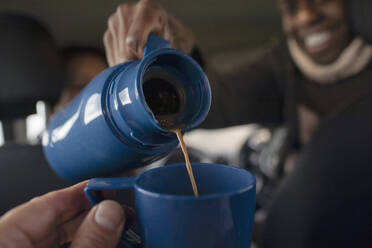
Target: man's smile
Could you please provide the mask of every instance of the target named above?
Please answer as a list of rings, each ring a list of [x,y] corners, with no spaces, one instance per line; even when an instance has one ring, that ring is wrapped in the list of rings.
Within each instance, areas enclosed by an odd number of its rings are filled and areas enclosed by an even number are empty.
[[[332,36],[331,32],[327,30],[327,31],[316,32],[308,35],[304,37],[304,44],[309,53],[315,53],[320,52],[328,47],[329,44],[328,44],[332,37]]]

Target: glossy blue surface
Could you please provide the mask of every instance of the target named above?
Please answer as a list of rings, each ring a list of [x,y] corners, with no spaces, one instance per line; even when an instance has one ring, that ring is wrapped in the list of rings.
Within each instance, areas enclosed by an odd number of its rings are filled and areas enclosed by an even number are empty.
[[[196,163],[192,165],[200,196],[194,198],[191,184],[184,164],[180,164],[156,168],[143,173],[135,178],[96,178],[89,181],[86,190],[87,195],[93,204],[101,200],[93,193],[97,190],[124,189],[135,187],[136,208],[141,228],[141,235],[143,242],[143,247],[150,248],[230,248],[250,248],[255,207],[255,179],[248,171],[235,167],[213,164],[204,164]],[[120,247],[135,247],[128,244]]]
[[[193,59],[179,51],[170,48],[169,42],[151,34],[148,41],[144,57],[141,61],[133,61],[115,66],[104,71],[92,80],[70,104],[56,113],[51,120],[43,137],[44,152],[49,163],[55,172],[64,179],[72,181],[79,181],[87,178],[107,176],[122,172],[129,169],[146,165],[164,156],[172,150],[178,143],[176,135],[160,127],[152,112],[146,103],[142,87],[143,83],[146,79],[159,74],[164,75],[171,80],[176,81],[181,90],[185,101],[185,105],[178,117],[175,124],[185,124],[186,131],[200,124],[205,118],[209,110],[211,99],[209,82],[199,65]]]

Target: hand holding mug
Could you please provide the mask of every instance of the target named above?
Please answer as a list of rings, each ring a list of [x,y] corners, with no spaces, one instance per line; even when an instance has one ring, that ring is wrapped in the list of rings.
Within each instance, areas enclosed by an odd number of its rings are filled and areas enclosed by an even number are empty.
[[[24,204],[17,207],[5,214],[0,219],[0,247],[44,248],[45,247],[57,247],[64,243],[72,241],[70,248],[111,248],[116,247],[122,232],[126,219],[122,208],[117,202],[106,200],[92,208],[84,193],[84,188],[88,182],[83,182],[69,188],[52,192],[34,199]]]

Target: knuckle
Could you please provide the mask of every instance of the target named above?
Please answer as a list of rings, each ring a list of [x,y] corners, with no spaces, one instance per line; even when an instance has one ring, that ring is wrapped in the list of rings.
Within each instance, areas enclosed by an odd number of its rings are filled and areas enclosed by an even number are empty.
[[[116,10],[116,14],[117,12],[119,16],[124,16],[127,11],[127,7],[128,9],[127,5],[119,5]]]
[[[108,19],[107,24],[108,22],[108,26],[112,25],[113,21],[114,15],[111,15]]]
[[[110,27],[114,26],[116,22],[116,18],[117,18],[115,14],[114,14],[110,16],[108,20],[108,26]]]
[[[130,35],[126,37],[125,42],[129,49],[130,50],[135,50],[137,46],[138,42],[138,39],[133,36],[134,35]]]
[[[109,30],[106,30],[103,37],[103,41],[105,42],[109,42],[110,40],[110,34]]]
[[[31,198],[29,202],[33,204],[36,203],[37,203],[41,200],[41,196],[35,196],[37,197],[33,197],[32,200]]]
[[[158,21],[160,25],[166,27],[164,28],[168,28],[168,16],[166,12],[164,11],[163,10],[160,14],[159,12]]]

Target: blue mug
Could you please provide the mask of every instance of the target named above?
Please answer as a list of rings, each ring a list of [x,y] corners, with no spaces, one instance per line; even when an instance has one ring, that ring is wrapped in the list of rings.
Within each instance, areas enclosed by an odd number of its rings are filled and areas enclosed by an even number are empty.
[[[196,198],[193,194],[192,187],[184,163],[152,169],[132,178],[95,178],[90,180],[85,190],[88,198],[95,205],[101,200],[96,191],[109,190],[129,189],[134,188],[137,212],[141,229],[141,242],[134,236],[132,230],[125,234],[120,242],[119,247],[173,248],[225,248],[229,247],[240,248],[250,247],[255,209],[255,177],[244,169],[224,165],[196,163],[192,164],[195,178],[200,195]]]

